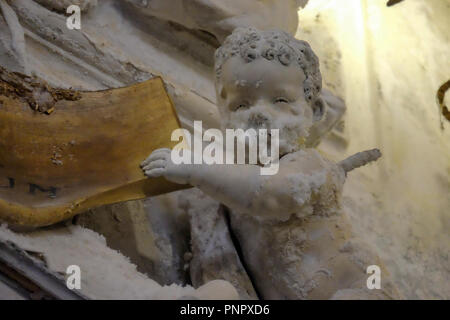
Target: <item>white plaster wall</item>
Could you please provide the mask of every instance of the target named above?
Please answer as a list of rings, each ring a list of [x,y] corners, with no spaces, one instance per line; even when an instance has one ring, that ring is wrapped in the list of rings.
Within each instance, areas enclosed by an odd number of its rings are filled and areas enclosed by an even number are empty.
[[[385,156],[374,165],[350,173],[344,192],[345,209],[353,221],[355,232],[373,244],[381,257],[385,260],[400,289],[407,298],[450,298],[450,266],[449,262],[450,240],[450,124],[446,123],[442,131],[435,95],[439,87],[450,78],[450,32],[450,0],[406,0],[392,7],[386,7],[386,1],[372,0],[346,0],[343,6],[343,1],[310,0],[305,9],[299,12],[300,25],[296,37],[308,40],[320,58],[325,85],[345,99],[347,106],[345,121],[344,140],[327,139],[319,148],[334,158],[339,159],[364,149],[379,147]]]

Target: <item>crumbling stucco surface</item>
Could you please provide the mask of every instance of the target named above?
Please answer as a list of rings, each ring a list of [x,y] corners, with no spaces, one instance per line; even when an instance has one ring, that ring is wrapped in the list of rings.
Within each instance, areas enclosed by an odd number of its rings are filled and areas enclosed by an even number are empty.
[[[319,56],[325,86],[331,88],[345,100],[347,107],[344,132],[339,137],[333,134],[320,145],[319,149],[334,159],[339,159],[363,148],[378,146],[384,156],[374,165],[350,173],[344,188],[344,209],[351,219],[354,231],[374,246],[392,274],[392,278],[407,299],[448,299],[450,295],[450,232],[450,126],[446,122],[442,131],[435,95],[440,85],[449,79],[448,58],[450,53],[449,30],[450,3],[445,0],[424,1],[408,0],[391,7],[386,7],[384,1],[348,1],[344,7],[338,1],[312,0],[299,14],[299,26],[297,37],[308,41]]]
[[[61,227],[57,226],[25,234],[18,234],[11,231],[3,224],[0,228],[0,241],[11,241],[26,251],[39,252],[43,254],[47,267],[51,270],[65,275],[67,268],[71,265],[79,265],[81,272],[81,292],[86,296],[92,299],[176,299],[186,297],[191,297],[201,299],[235,299],[239,296],[232,285],[224,281],[212,281],[197,289],[187,286],[183,287],[178,285],[162,286],[145,275],[137,271],[135,265],[130,263],[129,259],[120,253],[107,247],[105,238],[97,233],[79,226]]]
[[[441,130],[435,99],[437,88],[448,80],[449,30],[449,5],[447,0],[408,0],[388,8],[383,1],[368,0],[350,1],[343,7],[340,1],[326,0],[310,0],[304,10],[300,11],[297,37],[308,41],[319,56],[325,86],[345,100],[348,109],[345,121],[322,142],[319,149],[335,161],[367,147],[380,147],[384,156],[379,164],[350,173],[344,191],[345,213],[350,216],[354,231],[374,246],[389,268],[396,283],[406,298],[450,298],[449,262],[450,154],[450,128],[446,122]],[[211,72],[214,50],[218,43],[215,38],[140,14],[112,0],[103,0],[89,12],[89,19],[83,19],[83,29],[74,39],[69,37],[64,26],[64,17],[50,14],[50,19],[59,29],[61,36],[55,44],[47,30],[25,28],[26,61],[18,54],[8,64],[20,71],[27,64],[32,71],[53,85],[89,90],[95,90],[125,85],[148,78],[154,74],[163,75],[183,125],[189,128],[194,120],[203,120],[206,127],[217,127],[219,114],[213,102],[215,98]],[[173,205],[155,198],[158,205],[150,206],[148,210],[160,207],[170,211]],[[18,13],[24,25],[32,20],[26,10]],[[2,39],[11,39],[6,28],[0,30]],[[15,0],[28,8],[33,2]],[[49,11],[33,11],[46,17]]]
[[[162,0],[143,1],[139,0],[126,0],[136,6],[145,14],[169,21],[175,22],[190,29],[206,31],[212,34],[221,42],[237,27],[248,26],[253,26],[260,29],[271,29],[278,28],[289,32],[294,33],[298,24],[298,18],[295,13],[299,7],[304,6],[308,0],[262,0],[258,1],[248,0],[174,0],[170,1]]]
[[[63,13],[65,13],[68,7],[72,5],[76,5],[80,7],[81,11],[85,11],[90,9],[96,6],[98,2],[96,1],[98,0],[37,0],[35,1],[41,4],[47,8],[53,10]]]

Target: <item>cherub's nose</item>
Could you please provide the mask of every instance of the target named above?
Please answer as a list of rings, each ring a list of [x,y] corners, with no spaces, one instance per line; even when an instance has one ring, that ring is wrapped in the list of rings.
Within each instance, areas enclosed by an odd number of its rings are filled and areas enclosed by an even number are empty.
[[[261,100],[256,101],[254,105],[256,107],[260,110],[266,112],[267,112],[272,115],[275,115],[276,111],[276,106],[270,101],[268,101],[264,99],[259,99]]]
[[[259,110],[260,110],[271,115],[275,117],[281,113],[288,112],[286,113],[291,113],[291,106],[287,104],[285,105],[281,104],[277,104],[272,101],[270,101],[265,99],[261,99],[257,101],[256,100],[255,106],[259,108]]]

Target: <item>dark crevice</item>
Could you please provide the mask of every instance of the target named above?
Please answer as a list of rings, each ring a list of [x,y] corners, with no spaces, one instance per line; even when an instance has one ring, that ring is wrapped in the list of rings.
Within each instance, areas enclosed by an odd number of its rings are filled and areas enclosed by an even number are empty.
[[[404,0],[389,0],[387,4],[388,7],[394,6],[395,5],[403,1]]]
[[[236,250],[238,256],[244,269],[246,272],[255,291],[256,295],[259,300],[260,300],[264,299],[259,291],[254,278],[247,264],[244,256],[238,239],[231,226],[231,221],[230,212],[229,208],[222,204],[221,203],[222,210],[223,210],[227,225],[232,242]]]
[[[449,80],[441,86],[438,90],[437,95],[436,97],[439,108],[440,109],[441,117],[443,116],[446,120],[450,121],[450,112],[448,108],[445,103],[445,97],[446,93],[450,88],[450,80]],[[444,129],[443,121],[441,121],[441,128]]]

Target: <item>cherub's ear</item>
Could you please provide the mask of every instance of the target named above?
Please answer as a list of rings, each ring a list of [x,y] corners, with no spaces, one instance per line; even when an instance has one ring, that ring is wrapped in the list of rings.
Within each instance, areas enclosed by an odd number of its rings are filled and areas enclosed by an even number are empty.
[[[317,122],[323,119],[324,116],[326,111],[326,104],[321,97],[318,97],[312,106],[313,110],[313,121],[316,122]]]

